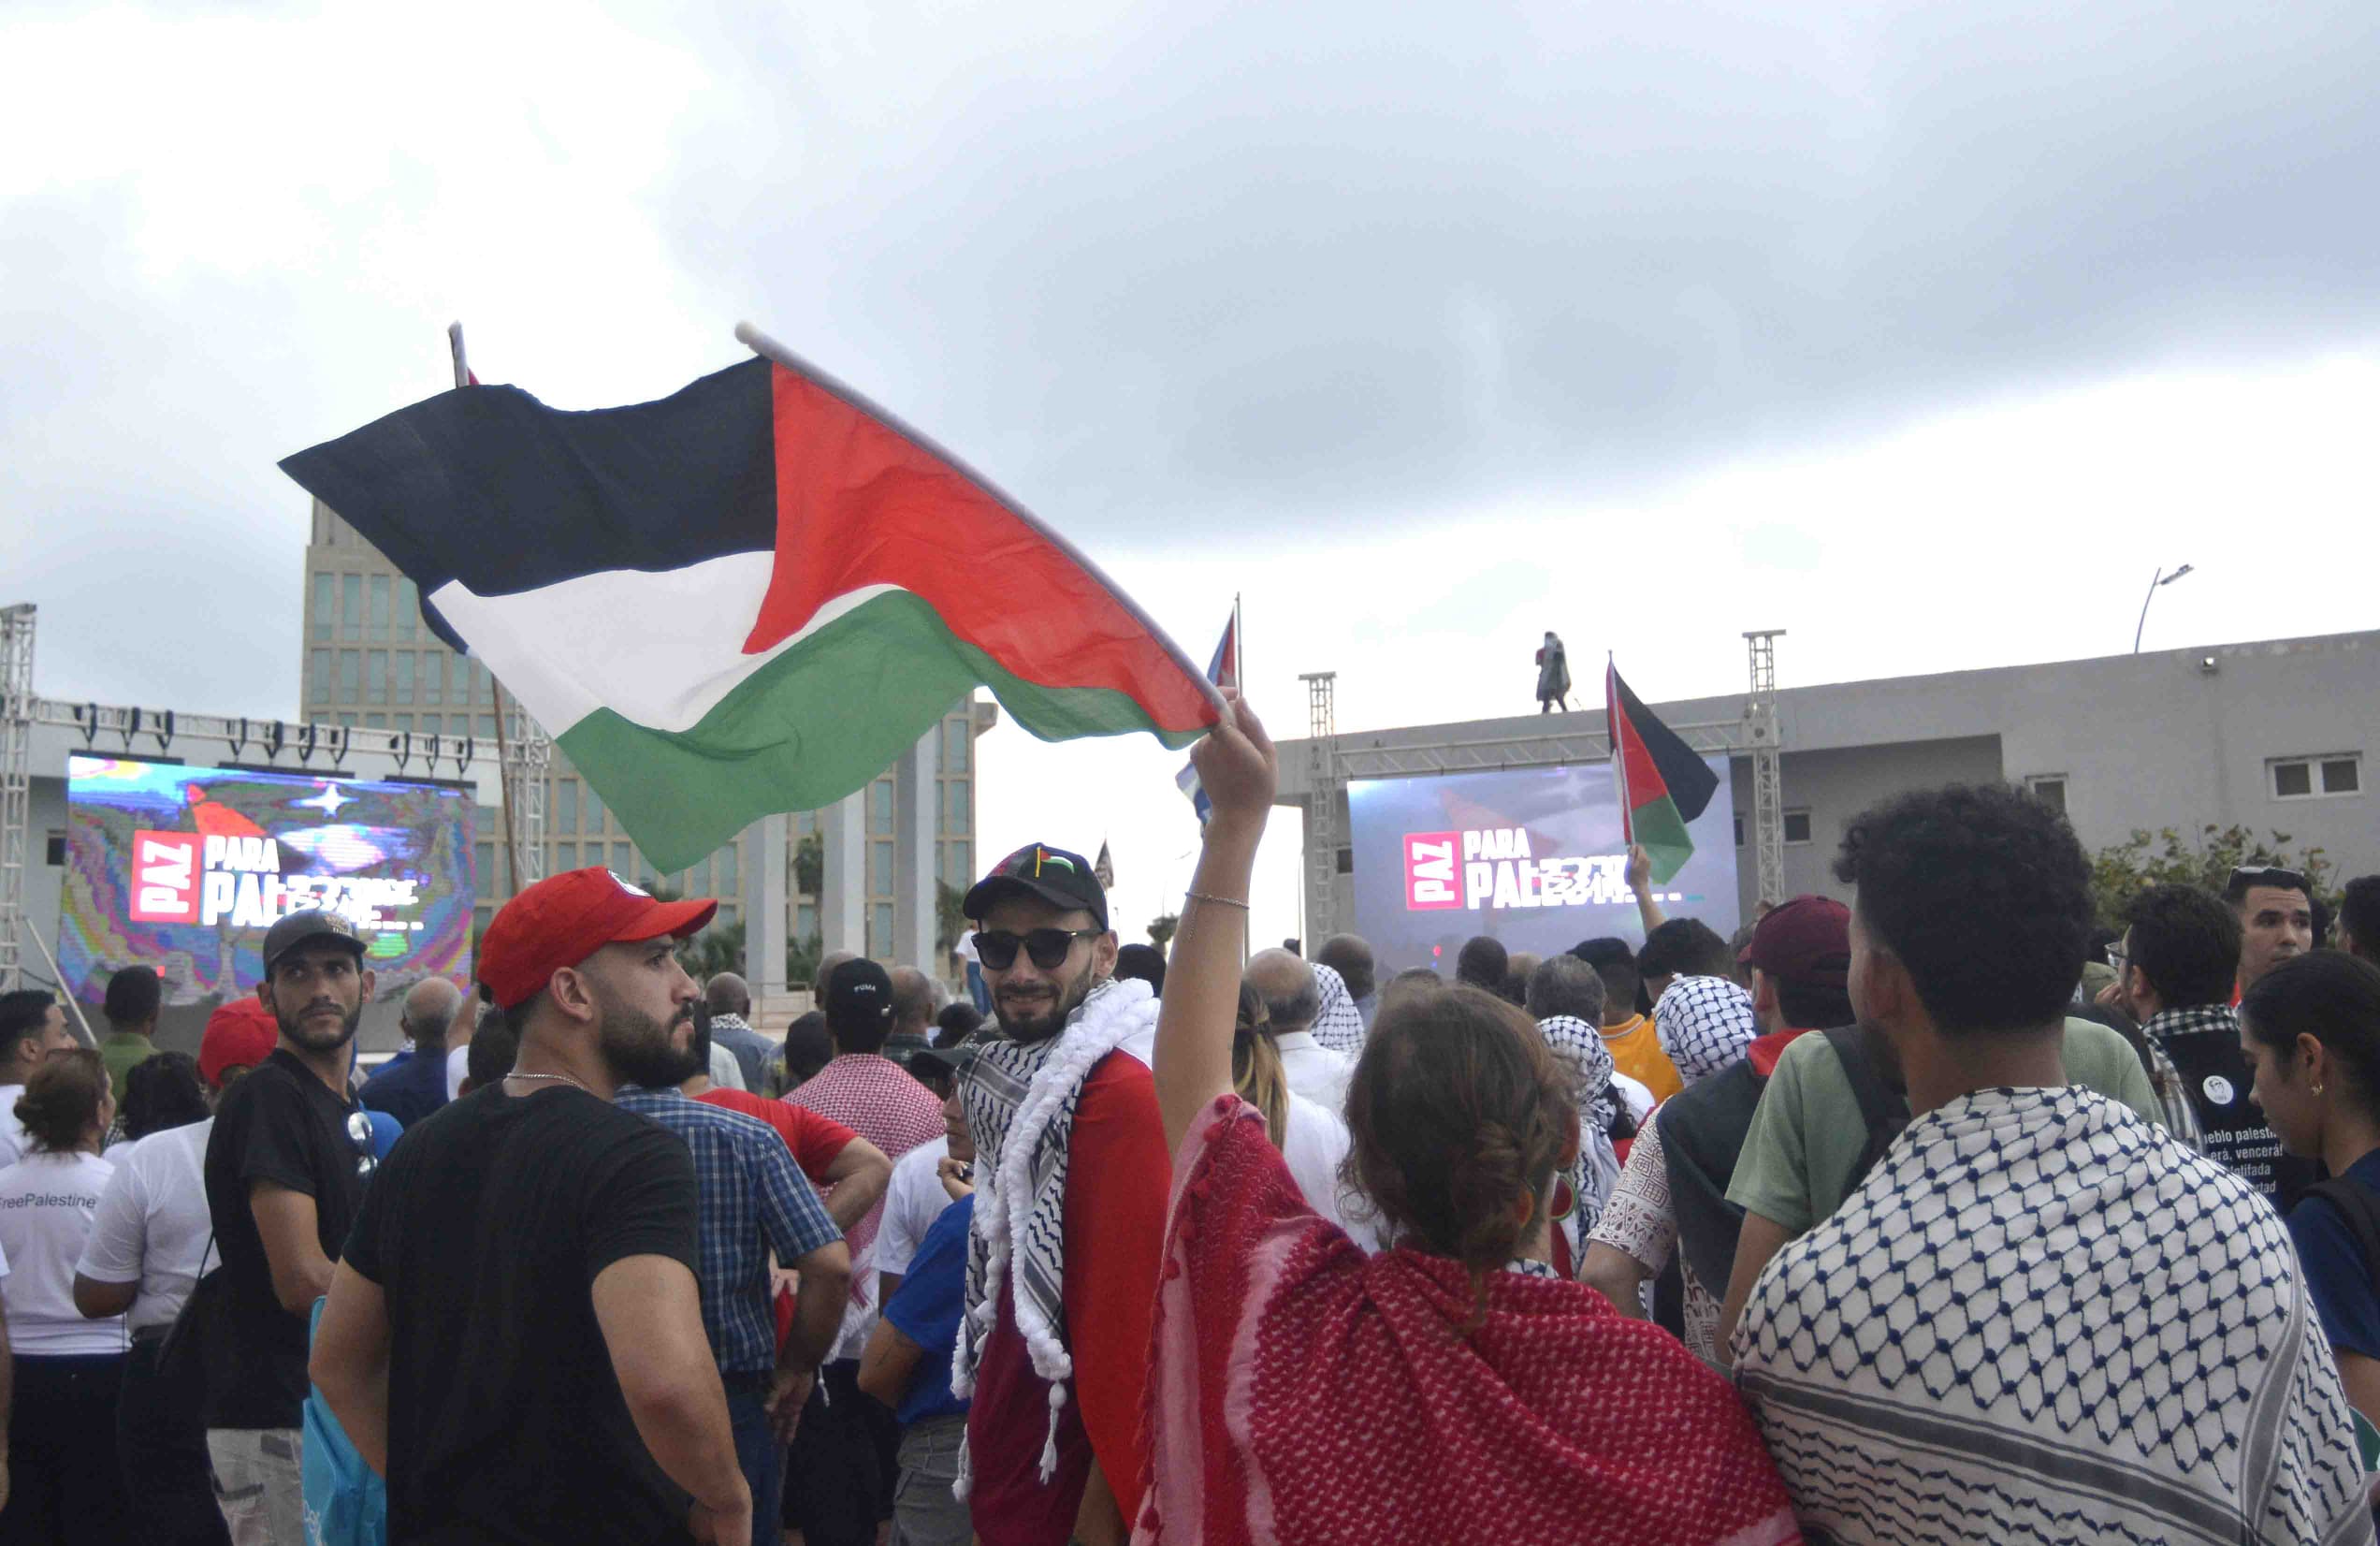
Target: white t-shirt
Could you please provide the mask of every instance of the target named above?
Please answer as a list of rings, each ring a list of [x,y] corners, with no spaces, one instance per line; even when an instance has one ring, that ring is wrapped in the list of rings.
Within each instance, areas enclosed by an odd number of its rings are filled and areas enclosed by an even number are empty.
[[[951,1201],[936,1171],[949,1151],[947,1137],[934,1139],[908,1151],[894,1162],[886,1193],[878,1232],[874,1247],[877,1273],[906,1274],[926,1232]]]
[[[463,1081],[468,1075],[468,1057],[469,1048],[467,1044],[449,1050],[446,1061],[446,1083],[447,1094],[450,1101],[459,1098]]]
[[[1282,1149],[1285,1165],[1314,1212],[1345,1231],[1357,1246],[1371,1253],[1383,1248],[1375,1219],[1363,1198],[1342,1186],[1341,1167],[1352,1145],[1350,1130],[1338,1113],[1292,1090],[1290,1094]]]
[[[27,1148],[23,1128],[15,1114],[16,1103],[25,1094],[25,1087],[21,1084],[0,1085],[0,1168],[16,1163]]]
[[[1276,1037],[1287,1084],[1293,1092],[1336,1112],[1344,1112],[1346,1091],[1354,1070],[1354,1058],[1322,1045],[1310,1029]]]
[[[73,1305],[72,1278],[98,1205],[115,1166],[94,1154],[34,1152],[0,1172],[0,1248],[11,1265],[8,1276],[0,1280],[0,1295],[5,1297],[11,1348],[20,1356],[105,1354],[123,1351],[127,1345],[123,1318],[86,1320]]]
[[[110,1151],[108,1158],[117,1167],[103,1194],[75,1272],[95,1281],[115,1284],[138,1282],[140,1288],[126,1319],[134,1331],[170,1325],[190,1295],[212,1234],[202,1168],[214,1118],[160,1131]]]

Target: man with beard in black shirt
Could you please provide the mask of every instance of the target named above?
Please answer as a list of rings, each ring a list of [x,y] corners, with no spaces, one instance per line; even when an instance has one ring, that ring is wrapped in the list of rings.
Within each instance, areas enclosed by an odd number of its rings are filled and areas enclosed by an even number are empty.
[[[279,1023],[276,1048],[224,1096],[207,1148],[204,1182],[224,1282],[203,1339],[208,1381],[203,1409],[218,1501],[236,1546],[304,1546],[299,1447],[300,1410],[306,1394],[307,1320],[314,1302],[327,1289],[372,1165],[370,1122],[347,1087],[352,1041],[375,981],[352,924],[335,913],[309,910],[279,919],[266,934],[258,998]]]
[[[488,926],[478,976],[520,1038],[513,1071],[410,1129],[376,1179],[338,1268],[312,1356],[312,1376],[364,1458],[387,1479],[389,1539],[406,1542],[750,1542],[750,1498],[737,1458],[724,1391],[700,1314],[696,1169],[686,1144],[657,1124],[610,1103],[621,1084],[673,1084],[692,1040],[696,986],[674,957],[673,944],[704,926],[717,909],[711,900],[660,901],[599,868],[555,875],[520,893]]]

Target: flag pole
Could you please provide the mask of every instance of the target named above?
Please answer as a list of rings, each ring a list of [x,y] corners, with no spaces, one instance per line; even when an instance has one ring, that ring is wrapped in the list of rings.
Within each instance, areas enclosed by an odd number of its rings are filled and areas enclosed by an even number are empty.
[[[1163,649],[1172,664],[1202,691],[1218,723],[1225,707],[1219,691],[1135,599],[1110,580],[1102,569],[1063,534],[1036,517],[988,478],[934,440],[853,388],[807,361],[747,321],[739,321],[733,331],[734,338],[751,352],[800,376],[854,408],[873,417],[951,466],[1011,515],[1092,576]]]
[[[508,896],[517,896],[520,888],[520,852],[517,838],[514,796],[514,775],[509,764],[505,690],[491,669],[489,676],[493,702],[499,766],[500,807],[504,833]],[[471,385],[462,326],[458,320],[451,323],[447,330],[455,387],[459,389]]]
[[[1606,686],[1606,730],[1614,766],[1622,819],[1624,846],[1633,846],[1633,809],[1627,787],[1627,771],[1622,741],[1617,688],[1616,666],[1611,652],[1607,651]]]

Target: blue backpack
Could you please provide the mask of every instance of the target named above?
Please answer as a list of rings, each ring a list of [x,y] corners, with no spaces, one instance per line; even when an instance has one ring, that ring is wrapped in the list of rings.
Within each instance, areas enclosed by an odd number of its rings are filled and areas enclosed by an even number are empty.
[[[302,1408],[301,1473],[307,1546],[388,1546],[386,1483],[361,1457],[317,1389],[310,1389]],[[316,1300],[310,1320],[310,1347],[327,1301]]]

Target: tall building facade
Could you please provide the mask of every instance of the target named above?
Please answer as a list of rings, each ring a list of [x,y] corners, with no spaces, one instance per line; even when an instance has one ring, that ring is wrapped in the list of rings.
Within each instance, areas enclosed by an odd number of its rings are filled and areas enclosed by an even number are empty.
[[[753,897],[767,894],[746,870],[753,863],[783,864],[784,933],[799,957],[839,948],[943,971],[941,909],[925,901],[944,885],[963,894],[975,872],[975,737],[993,722],[993,708],[970,698],[953,706],[909,753],[833,810],[794,812],[779,842],[757,840],[764,823],[688,868],[660,873],[640,854],[599,795],[556,750],[545,790],[544,852],[546,873],[601,863],[628,880],[660,882],[683,893],[720,897],[719,926],[744,923]],[[493,758],[499,727],[495,686],[482,663],[449,649],[423,622],[415,584],[336,514],[316,501],[306,552],[301,712],[309,721],[475,738],[479,753]],[[512,892],[501,810],[484,805],[477,812],[478,921],[482,927]]]

